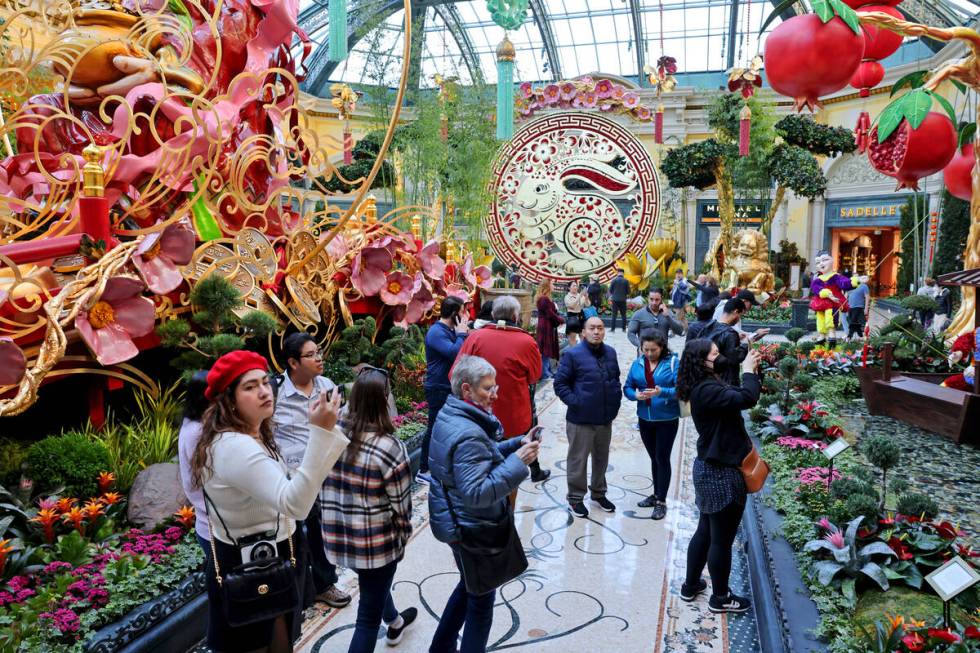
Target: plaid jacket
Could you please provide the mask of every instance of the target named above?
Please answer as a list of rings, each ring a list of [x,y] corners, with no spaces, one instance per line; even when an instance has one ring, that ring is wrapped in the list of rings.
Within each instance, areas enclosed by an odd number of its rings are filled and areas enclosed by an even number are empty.
[[[353,569],[376,569],[403,558],[404,547],[412,531],[411,520],[412,507],[410,490],[411,476],[408,454],[404,444],[394,436],[367,433],[355,453],[353,441],[325,479],[320,496],[323,540],[327,558],[334,564]]]

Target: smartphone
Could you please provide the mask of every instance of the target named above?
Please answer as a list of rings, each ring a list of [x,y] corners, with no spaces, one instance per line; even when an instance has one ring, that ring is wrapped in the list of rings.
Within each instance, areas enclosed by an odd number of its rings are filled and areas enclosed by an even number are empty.
[[[533,442],[535,441],[540,442],[542,439],[543,426],[537,425],[530,430],[528,434],[529,440]]]

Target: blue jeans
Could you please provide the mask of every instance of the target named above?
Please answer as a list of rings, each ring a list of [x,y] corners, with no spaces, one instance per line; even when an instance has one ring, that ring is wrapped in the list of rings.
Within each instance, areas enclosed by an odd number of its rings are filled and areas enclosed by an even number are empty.
[[[420,459],[420,472],[428,472],[429,466],[429,449],[432,431],[437,415],[446,402],[450,394],[450,390],[443,388],[428,388],[427,386],[424,390],[428,411],[428,424],[422,441]]]
[[[554,376],[554,371],[552,368],[552,359],[546,356],[542,355],[542,373],[541,380],[545,380]]]
[[[399,614],[393,603],[390,591],[398,563],[393,562],[380,568],[372,569],[356,570],[359,581],[360,592],[354,634],[347,653],[369,653],[374,652],[382,619],[387,623],[395,622]]]
[[[461,578],[446,604],[429,649],[429,653],[452,653],[457,650],[456,643],[460,630],[463,629],[462,641],[458,649],[459,653],[485,653],[491,629],[496,591],[481,595],[468,594],[462,579],[462,571],[456,548],[452,547],[456,565],[460,570]]]

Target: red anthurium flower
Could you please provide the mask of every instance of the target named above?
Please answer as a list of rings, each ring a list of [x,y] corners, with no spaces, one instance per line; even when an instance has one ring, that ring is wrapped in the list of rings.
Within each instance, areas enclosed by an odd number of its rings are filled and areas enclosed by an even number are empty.
[[[934,526],[937,532],[943,539],[952,540],[956,538],[960,533],[956,527],[946,520]]]
[[[980,630],[975,626],[968,626],[964,632],[965,637],[969,639],[980,639]]]
[[[902,542],[898,537],[892,536],[888,541],[889,546],[896,554],[900,560],[912,560],[914,557],[909,547]]]
[[[947,643],[955,643],[960,641],[960,637],[956,634],[948,630],[935,628],[928,628],[928,636],[931,638],[935,638]]]
[[[924,649],[926,641],[919,633],[914,632],[901,638],[901,640],[910,651],[916,652],[921,651]]]

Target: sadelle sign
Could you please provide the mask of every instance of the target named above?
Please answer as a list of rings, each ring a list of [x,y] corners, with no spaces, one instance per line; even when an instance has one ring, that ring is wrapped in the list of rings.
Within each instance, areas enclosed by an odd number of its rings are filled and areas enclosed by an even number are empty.
[[[892,216],[897,215],[902,204],[889,204],[891,205],[871,206],[843,206],[839,208],[839,217],[843,218],[848,217],[873,217]]]

